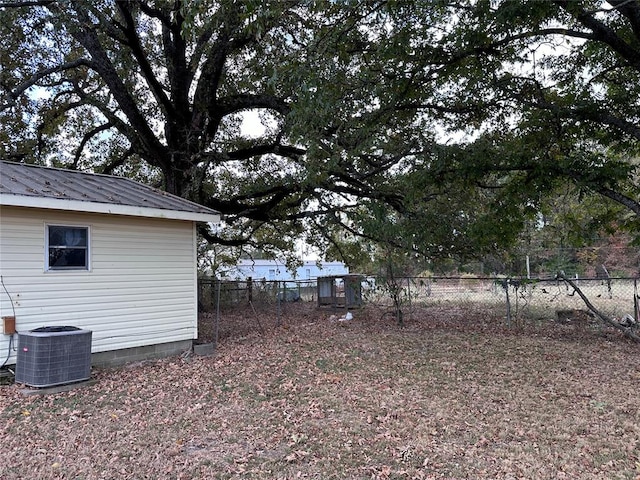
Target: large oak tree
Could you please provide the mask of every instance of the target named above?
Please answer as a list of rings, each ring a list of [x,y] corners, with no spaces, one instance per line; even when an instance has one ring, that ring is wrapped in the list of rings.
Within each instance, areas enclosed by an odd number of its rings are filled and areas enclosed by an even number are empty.
[[[223,212],[234,238],[208,238],[231,244],[280,242],[303,233],[316,243],[346,253],[350,238],[362,238],[431,256],[460,253],[469,255],[499,248],[514,241],[526,221],[544,208],[544,199],[569,183],[582,193],[602,195],[638,215],[637,163],[638,129],[639,8],[636,1],[582,2],[477,1],[473,2],[275,2],[226,0],[194,3],[174,1],[17,1],[0,3],[1,54],[0,93],[0,155],[137,176]],[[243,113],[259,112],[263,130],[251,134],[242,128]]]
[[[303,124],[316,114],[309,102],[298,100],[305,95],[306,55],[320,44],[309,41],[318,25],[353,23],[360,17],[351,9],[318,10],[307,2],[220,1],[195,3],[175,1],[5,1],[0,6],[0,27],[3,39],[0,105],[1,116],[0,153],[3,157],[132,175],[161,184],[168,192],[189,198],[219,210],[240,235],[226,242],[240,244],[256,238],[261,230],[267,230],[272,241],[285,235],[284,229],[300,229],[300,220],[319,208],[316,198],[326,199],[331,192],[362,197],[383,196],[371,183],[317,167],[306,162],[304,138],[291,136],[295,121]],[[242,128],[245,112],[258,112],[261,124],[258,133]],[[292,108],[301,102],[305,113],[292,116]]]

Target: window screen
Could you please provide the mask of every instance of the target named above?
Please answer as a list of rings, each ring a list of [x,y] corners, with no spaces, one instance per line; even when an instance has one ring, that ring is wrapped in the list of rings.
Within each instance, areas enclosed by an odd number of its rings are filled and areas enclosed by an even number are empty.
[[[48,270],[88,270],[88,244],[89,231],[88,227],[66,226],[55,226],[51,225],[47,227],[48,243]]]

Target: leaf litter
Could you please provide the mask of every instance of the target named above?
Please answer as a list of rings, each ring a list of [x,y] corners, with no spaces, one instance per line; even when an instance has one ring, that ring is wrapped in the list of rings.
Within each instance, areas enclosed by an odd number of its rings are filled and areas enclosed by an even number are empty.
[[[261,318],[265,333],[251,327],[253,312],[226,313],[226,323],[246,321],[242,335],[224,335],[213,357],[182,356],[114,368],[94,369],[95,385],[61,394],[42,396],[22,396],[19,385],[1,387],[3,444],[7,458],[0,464],[1,479],[158,479],[227,478],[498,479],[563,478],[640,480],[640,350],[612,332],[559,329],[551,323],[510,330],[487,310],[462,313],[454,307],[427,307],[414,311],[403,329],[374,306],[358,311],[351,322],[331,322],[329,313],[305,305],[289,306],[278,318]]]

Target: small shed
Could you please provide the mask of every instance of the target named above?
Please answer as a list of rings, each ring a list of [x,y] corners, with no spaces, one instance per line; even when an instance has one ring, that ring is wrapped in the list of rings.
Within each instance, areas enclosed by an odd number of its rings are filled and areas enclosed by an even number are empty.
[[[318,307],[346,308],[347,309],[361,307],[363,303],[362,298],[362,283],[365,277],[357,274],[348,274],[344,275],[337,275],[318,277],[317,282],[317,289]]]
[[[3,320],[0,333],[0,356],[9,364],[16,363],[16,334],[47,326],[72,326],[93,331],[91,350],[94,364],[112,364],[179,353],[190,348],[197,335],[197,222],[218,223],[220,218],[216,211],[126,178],[0,161],[0,316]]]

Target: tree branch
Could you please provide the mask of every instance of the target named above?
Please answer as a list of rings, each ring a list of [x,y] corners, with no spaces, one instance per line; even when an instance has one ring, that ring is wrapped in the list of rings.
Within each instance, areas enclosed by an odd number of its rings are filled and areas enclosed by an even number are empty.
[[[140,43],[140,39],[137,33],[134,19],[129,9],[129,4],[125,2],[115,2],[118,8],[125,21],[125,25],[122,30],[127,40],[133,54],[137,61],[143,75],[152,92],[168,119],[176,115],[174,107],[165,93],[164,89],[158,80],[155,73],[146,56]]]
[[[95,99],[89,94],[78,88],[75,89],[76,93],[78,94],[85,104],[90,105],[98,110],[108,121],[114,127],[129,141],[131,145],[136,147],[137,153],[143,156],[149,156],[151,154],[141,142],[134,128],[126,123],[120,116],[108,109],[106,105],[100,101]]]
[[[257,156],[269,154],[273,154],[296,159],[302,156],[306,153],[306,150],[292,146],[276,144],[270,144],[266,145],[258,145],[230,152],[225,155],[232,160],[245,160]]]
[[[630,327],[626,327],[617,322],[616,322],[598,310],[589,300],[579,287],[572,280],[568,278],[562,273],[558,273],[557,278],[562,280],[572,287],[584,302],[588,309],[592,311],[602,322],[622,332],[627,337],[637,342],[640,342],[640,338]]]
[[[208,225],[200,223],[197,227],[199,234],[208,242],[212,244],[217,244],[230,247],[248,245],[257,246],[256,242],[252,241],[252,237],[260,227],[264,226],[264,221],[254,226],[242,237],[230,239],[213,234],[208,226]]]
[[[570,0],[556,0],[554,2],[584,26],[593,32],[590,39],[599,41],[608,45],[617,53],[637,69],[640,68],[640,56],[638,51],[620,37],[612,28],[595,18],[593,14],[582,9],[578,3]]]
[[[120,156],[114,160],[107,164],[103,166],[101,170],[103,174],[112,174],[116,167],[123,166],[127,159],[136,153],[130,148]]]
[[[137,3],[142,11],[148,16],[152,18],[155,18],[160,21],[162,25],[170,28],[172,24],[171,19],[161,9],[153,7],[144,1],[138,0]],[[179,11],[179,2],[174,2],[172,10],[174,13]]]
[[[24,1],[4,2],[0,2],[0,8],[15,8],[26,7],[43,6],[47,6],[51,4],[56,2],[58,0],[26,0]]]
[[[86,58],[82,58],[62,64],[36,72],[29,80],[21,84],[11,91],[7,92],[10,98],[10,101],[0,106],[0,112],[15,105],[16,100],[27,90],[37,84],[42,79],[54,73],[58,73],[76,68],[80,66],[84,66],[91,67],[90,63]]]
[[[108,130],[114,126],[111,122],[107,122],[107,123],[100,125],[86,133],[83,137],[79,146],[74,155],[73,168],[76,169],[78,165],[83,149],[90,139],[102,132]]]
[[[165,161],[165,149],[159,141],[133,99],[104,49],[95,31],[88,27],[83,27],[76,30],[71,31],[72,36],[89,52],[92,58],[91,67],[98,72],[102,79],[106,84],[121,110],[131,124],[132,130],[127,130],[126,135],[130,142],[144,145],[148,161],[153,164]],[[87,13],[79,4],[74,4],[76,11],[84,25],[92,25]],[[136,136],[131,136],[134,131]]]
[[[282,99],[270,95],[258,94],[243,94],[220,98],[218,101],[220,115],[223,116],[247,109],[259,109],[261,108],[273,110],[284,115],[288,114],[290,110],[289,105]]]
[[[167,63],[167,74],[170,91],[170,96],[175,109],[181,122],[186,125],[190,117],[190,105],[188,93],[190,85],[193,80],[193,72],[190,71],[187,65],[186,50],[187,49],[185,40],[182,36],[182,31],[184,19],[178,10],[173,12],[174,18],[174,23],[167,19],[161,19],[162,25],[162,42]]]
[[[640,203],[632,198],[606,187],[600,187],[595,190],[602,195],[624,206],[632,211],[640,218]]]
[[[633,1],[625,0],[610,0],[607,2],[611,5],[624,16],[628,19],[633,31],[636,38],[640,38],[640,7],[637,2]]]

